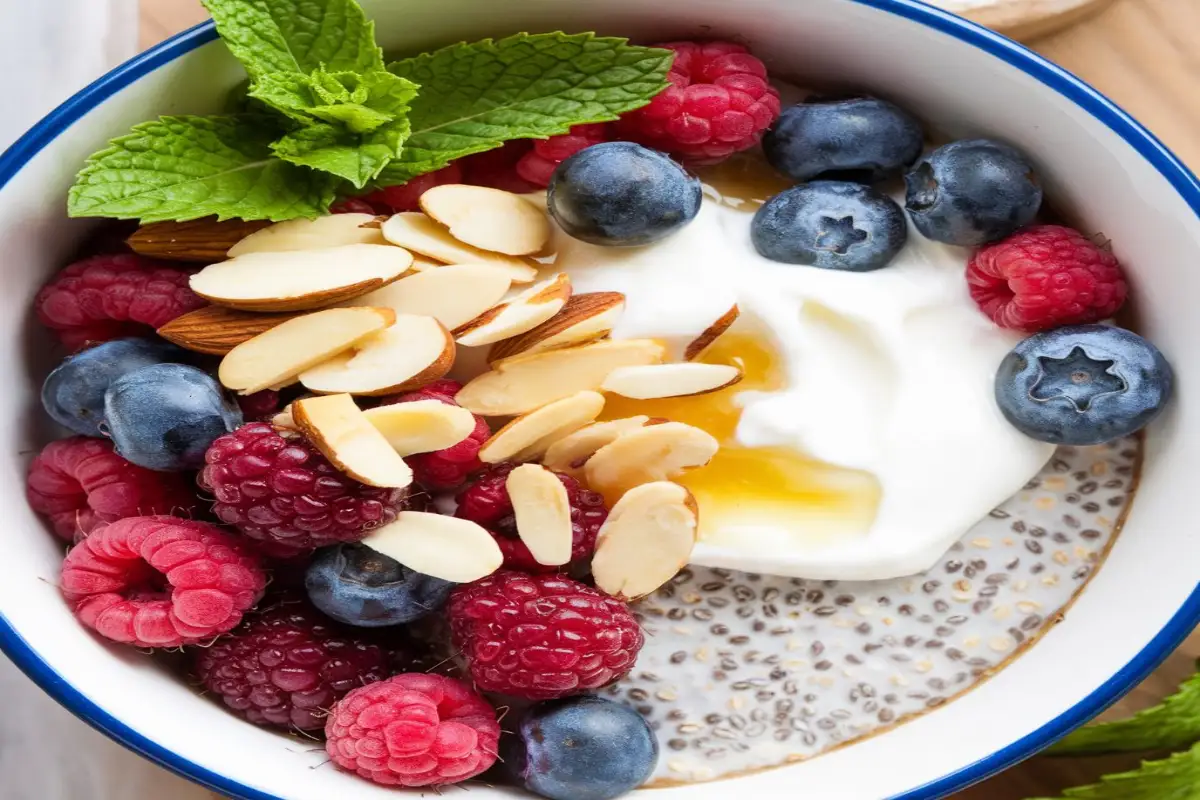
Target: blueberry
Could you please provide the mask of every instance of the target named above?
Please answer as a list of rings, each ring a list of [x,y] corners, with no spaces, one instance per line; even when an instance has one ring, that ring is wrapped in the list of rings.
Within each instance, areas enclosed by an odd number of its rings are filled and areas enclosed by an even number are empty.
[[[515,734],[502,739],[500,748],[503,768],[513,780],[532,792],[554,800],[610,800],[641,786],[653,773],[658,757],[657,740],[648,723],[638,712],[624,705],[595,696],[581,696],[535,704],[520,717]]]
[[[73,432],[87,436],[100,437],[104,435],[100,428],[103,418],[105,393],[112,382],[124,374],[146,366],[184,359],[185,353],[179,348],[162,340],[135,338],[110,340],[69,357],[50,373],[43,384],[41,396],[43,405],[50,417]]]
[[[680,230],[698,214],[702,197],[700,182],[667,156],[630,142],[607,142],[588,147],[565,160],[552,175],[547,197],[548,209],[563,230],[572,237],[601,246],[630,246],[650,244]]]
[[[160,364],[144,367],[121,376],[110,385],[105,397],[105,417],[109,433],[119,454],[131,462],[152,470],[173,471],[197,469],[203,465],[205,451],[215,439],[236,429],[242,422],[241,412],[212,377],[198,368],[177,364]]]
[[[958,141],[942,146],[922,159],[905,176],[907,187],[906,207],[917,229],[926,237],[937,241],[960,246],[977,246],[1006,237],[1034,220],[1042,202],[1043,192],[1030,163],[1020,151],[1006,144],[982,139]]]
[[[903,247],[907,239],[907,226],[903,213],[897,204],[884,194],[860,184],[828,181],[817,181],[789,189],[771,198],[756,212],[751,225],[751,238],[756,250],[766,258],[784,263],[808,265],[826,269],[860,272],[877,270],[887,265]]]
[[[807,181],[818,178],[875,182],[902,171],[917,159],[923,147],[923,133],[920,125],[910,114],[889,102],[873,97],[815,99],[786,108],[764,136],[763,147],[766,159],[778,171],[798,181]]]
[[[422,617],[444,605],[455,584],[414,571],[391,558],[362,544],[344,544],[319,550],[307,568],[305,582],[307,592],[314,605],[327,615],[346,624],[363,627],[380,627],[407,623]]]
[[[1150,342],[1127,330],[1103,325],[1067,326],[1027,337],[1005,357],[996,375],[995,392],[998,405],[1009,422],[1031,438],[1056,444],[1089,445],[1104,443],[1137,432],[1161,412],[1172,394],[1173,371],[1163,356]]]

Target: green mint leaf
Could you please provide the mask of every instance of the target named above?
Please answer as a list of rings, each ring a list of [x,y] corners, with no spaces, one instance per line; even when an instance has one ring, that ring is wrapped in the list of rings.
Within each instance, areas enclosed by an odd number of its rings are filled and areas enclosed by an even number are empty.
[[[1175,693],[1156,706],[1146,709],[1123,720],[1094,724],[1077,730],[1047,751],[1048,755],[1072,755],[1181,749],[1200,741],[1200,672],[1185,681]]]
[[[242,63],[252,78],[256,80],[267,74],[289,72],[309,73],[320,66],[335,71],[366,72],[383,68],[382,52],[375,43],[373,22],[368,21],[355,0],[201,0],[211,14],[221,37],[229,49]]]
[[[278,157],[291,163],[339,176],[352,183],[356,189],[361,189],[378,174],[400,151],[409,129],[407,120],[402,119],[384,125],[366,135],[349,134],[336,125],[322,124],[305,127],[286,135],[271,146]]]
[[[255,82],[250,95],[302,124],[321,123],[341,124],[349,133],[368,133],[407,114],[409,104],[418,91],[415,84],[383,70],[378,70],[362,75],[355,73],[331,73],[318,68],[309,76],[293,73],[269,75]]]
[[[167,117],[135,126],[131,133],[113,140],[107,148],[91,156],[68,195],[68,211],[72,217],[97,216],[153,221],[183,221],[204,217],[281,220],[299,217],[314,217],[326,212],[334,198],[338,179],[273,158],[270,145],[280,130],[259,114],[204,117],[187,116]]]
[[[1063,798],[1076,798],[1080,800],[1200,800],[1200,744],[1163,760],[1145,761],[1137,770],[1105,776],[1097,783],[1069,789],[1063,793]]]
[[[625,39],[599,37],[592,34],[520,34],[497,41],[486,40],[472,44],[460,44],[390,64],[390,71],[421,86],[409,112],[413,131],[400,156],[382,172],[376,183],[387,185],[403,183],[415,176],[442,168],[454,159],[500,146],[507,139],[541,138],[564,133],[573,125],[613,120],[625,112],[645,105],[666,86],[666,76],[674,54],[669,50],[632,46]]]

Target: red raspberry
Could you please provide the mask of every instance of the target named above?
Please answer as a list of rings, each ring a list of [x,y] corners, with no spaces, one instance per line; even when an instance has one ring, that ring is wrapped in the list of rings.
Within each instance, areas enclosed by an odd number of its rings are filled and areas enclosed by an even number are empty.
[[[206,466],[199,475],[200,486],[215,495],[214,511],[218,518],[253,539],[261,552],[275,558],[288,558],[319,547],[363,539],[372,529],[392,521],[407,499],[407,490],[371,487],[350,478],[332,465],[307,439],[297,435],[286,436],[266,422],[249,423],[213,442],[206,454]]]
[[[341,200],[333,205],[330,209],[330,214],[359,213],[375,215],[390,214],[392,209],[381,204],[375,204],[362,197],[349,197]]]
[[[970,294],[982,311],[1000,327],[1032,332],[1068,325],[1091,323],[1111,317],[1126,302],[1127,286],[1120,264],[1114,256],[1074,229],[1056,225],[1034,225],[979,250],[970,258],[966,273]]]
[[[158,328],[177,317],[207,304],[188,287],[190,273],[140,256],[126,254],[97,256],[73,263],[62,270],[37,294],[35,308],[42,323],[57,332],[65,346],[78,350],[87,344],[128,336],[144,335],[146,326]]]
[[[69,552],[62,566],[61,588],[79,621],[108,639],[141,647],[174,647],[205,642],[234,628],[262,596],[267,579],[255,555],[237,537],[211,524],[168,516],[129,517],[97,529]]]
[[[492,466],[458,494],[456,516],[473,521],[486,528],[496,541],[504,557],[504,567],[532,573],[557,571],[561,568],[539,564],[517,534],[513,507],[506,488],[507,475],[518,465],[511,463]],[[583,488],[574,478],[560,473],[555,473],[566,488],[571,509],[572,527],[572,561],[583,561],[590,558],[594,551],[597,534],[608,516],[608,509],[602,496],[595,492]]]
[[[456,162],[461,165],[464,183],[494,188],[520,194],[536,191],[540,186],[527,181],[517,173],[517,163],[534,149],[532,142],[527,139],[508,141],[501,147],[464,157]]]
[[[250,420],[261,419],[274,414],[279,410],[279,403],[280,397],[277,391],[267,389],[248,395],[237,397],[237,403],[243,414],[244,418]]]
[[[363,197],[366,202],[373,205],[382,205],[395,212],[419,211],[419,198],[426,190],[440,185],[462,183],[462,174],[460,166],[456,163],[452,163],[447,166],[434,172],[416,176],[403,184],[386,187]]]
[[[570,129],[569,133],[551,137],[544,140],[534,140],[532,150],[521,157],[516,163],[516,172],[521,178],[538,187],[547,187],[554,172],[560,163],[576,153],[590,146],[610,139],[610,125],[606,123],[576,125]]]
[[[594,690],[621,678],[632,668],[645,639],[635,618],[623,603],[575,581],[556,575],[533,575],[504,571],[455,589],[449,601],[448,612],[454,645],[462,652],[474,682],[480,690],[536,700],[557,698]]]
[[[695,165],[716,163],[739,151],[755,146],[780,113],[779,92],[768,84],[766,67],[740,44],[717,42],[676,42],[657,45],[674,51],[676,55],[668,77],[670,84],[646,106],[624,115],[616,124],[617,138],[630,140],[668,153],[687,163]]]
[[[200,683],[240,716],[255,724],[307,730],[323,729],[331,705],[353,689],[388,678],[392,656],[362,632],[335,624],[304,601],[287,598],[271,607],[251,614],[238,628],[209,647],[193,650],[193,670]]]
[[[154,471],[135,465],[115,453],[113,444],[107,440],[78,436],[53,442],[46,446],[30,465],[27,476],[27,499],[34,511],[48,516],[57,535],[69,541],[81,539],[101,525],[129,517],[158,514],[191,515],[199,501],[182,474]]]
[[[491,434],[486,419],[475,414],[475,428],[468,438],[453,446],[439,451],[408,456],[406,460],[414,472],[414,479],[423,487],[433,491],[454,489],[462,485],[470,474],[482,468],[482,463],[478,457],[478,452]],[[384,400],[381,405],[432,399],[451,405],[457,405],[454,399],[463,384],[450,380],[439,380],[415,391]]]
[[[327,752],[337,766],[381,785],[409,787],[439,786],[461,782],[488,770],[496,761],[500,727],[492,707],[463,682],[437,675],[407,674],[350,691],[334,708],[326,724]]]

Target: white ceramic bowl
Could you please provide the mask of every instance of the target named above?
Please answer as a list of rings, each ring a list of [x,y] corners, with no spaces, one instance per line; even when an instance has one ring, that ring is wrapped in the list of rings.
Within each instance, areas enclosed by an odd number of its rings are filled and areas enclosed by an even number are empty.
[[[1144,332],[1168,354],[1180,378],[1172,411],[1150,432],[1142,488],[1111,556],[1063,622],[1011,666],[956,701],[893,730],[801,764],[721,783],[655,790],[660,800],[708,800],[735,791],[767,798],[801,793],[820,800],[939,797],[1025,758],[1105,708],[1153,669],[1200,620],[1200,540],[1189,521],[1195,498],[1193,466],[1200,462],[1200,403],[1192,389],[1200,368],[1200,316],[1194,310],[1200,291],[1200,184],[1164,147],[1125,113],[1076,78],[1008,40],[912,0],[607,0],[602,3],[525,0],[502,4],[483,0],[381,0],[367,3],[385,48],[396,53],[524,30],[595,30],[645,41],[718,35],[741,37],[780,74],[868,87],[898,98],[948,133],[993,135],[1012,141],[1037,158],[1052,196],[1066,203],[1089,228],[1105,232],[1133,274]],[[9,389],[0,400],[1,492],[10,516],[0,566],[0,646],[43,688],[79,716],[140,753],[228,795],[257,800],[364,800],[396,795],[321,765],[324,755],[305,744],[246,725],[131,651],[105,646],[74,621],[54,587],[62,550],[23,503],[23,473],[40,424],[35,382],[47,367],[46,336],[31,320],[30,298],[89,225],[64,219],[64,193],[84,157],[130,125],[162,113],[213,112],[241,73],[208,26],[200,26],[123,65],[65,103],[0,157],[0,248],[6,290],[0,296],[0,341],[10,342],[0,376]],[[494,798],[505,792],[476,787],[472,798]]]

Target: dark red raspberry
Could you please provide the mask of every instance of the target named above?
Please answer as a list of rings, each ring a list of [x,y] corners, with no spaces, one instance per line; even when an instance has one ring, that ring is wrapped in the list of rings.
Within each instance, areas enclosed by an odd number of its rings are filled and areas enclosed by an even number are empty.
[[[407,490],[371,487],[350,478],[335,467],[304,437],[290,432],[286,436],[266,422],[249,423],[213,442],[206,454],[206,465],[199,475],[200,486],[215,495],[215,515],[254,541],[261,552],[275,558],[289,558],[322,546],[361,540],[373,529],[394,520],[398,510],[404,508]]]
[[[1033,332],[1068,325],[1091,323],[1109,318],[1121,308],[1127,298],[1127,286],[1121,266],[1112,253],[1096,244],[1079,231],[1059,225],[1036,225],[1021,230],[1005,239],[981,248],[970,258],[966,273],[970,294],[983,312],[1001,327]]]
[[[559,571],[561,567],[547,566],[538,563],[517,534],[513,507],[506,488],[507,476],[518,464],[505,463],[492,466],[457,494],[456,516],[473,521],[486,528],[497,542],[504,557],[504,567],[533,573]],[[594,551],[597,534],[608,516],[608,509],[602,496],[595,492],[585,489],[572,477],[559,473],[555,473],[566,488],[571,509],[572,527],[572,561],[583,561],[589,559]]]
[[[517,173],[517,163],[534,149],[532,141],[527,139],[507,141],[503,146],[462,158],[457,161],[463,172],[463,183],[489,187],[520,194],[536,191],[540,186],[527,181]]]
[[[279,411],[279,403],[280,397],[277,391],[267,389],[248,395],[237,397],[237,403],[242,412],[245,419],[253,420],[262,419]]]
[[[216,695],[237,714],[255,724],[305,730],[322,729],[332,705],[351,690],[387,678],[391,673],[392,656],[367,634],[334,623],[304,601],[287,596],[271,606],[248,615],[241,626],[212,645],[192,651],[194,674],[207,691]]]
[[[558,698],[600,688],[624,676],[633,666],[644,641],[640,626],[625,604],[583,584],[558,575],[530,575],[506,570],[454,590],[447,608],[454,644],[461,652],[479,690],[535,700]]]
[[[464,682],[437,675],[405,674],[351,691],[335,706],[326,724],[326,751],[337,766],[381,785],[409,787],[440,786],[461,782],[480,774],[496,763],[500,727],[493,708]]]
[[[128,517],[159,514],[190,516],[199,502],[188,481],[179,473],[156,472],[133,464],[116,454],[111,441],[79,436],[53,442],[46,446],[30,465],[27,476],[27,496],[30,506],[37,512],[48,516],[57,535],[69,541],[81,539],[100,525]]]
[[[780,113],[779,92],[769,84],[766,67],[744,47],[735,43],[715,41],[711,42],[677,42],[655,45],[675,51],[675,58],[668,76],[670,84],[646,106],[626,114],[616,124],[616,138],[634,141],[669,154],[693,165],[716,163],[735,153],[755,146]]]
[[[462,183],[462,174],[460,166],[456,163],[452,163],[441,169],[415,177],[403,184],[383,188],[363,197],[366,202],[372,205],[383,205],[393,212],[419,211],[419,198],[427,190],[439,185]]]
[[[390,214],[391,209],[381,204],[374,204],[362,197],[347,197],[334,204],[330,209],[330,214],[358,213],[375,215]]]
[[[64,345],[77,350],[88,344],[128,336],[144,335],[147,327],[158,328],[177,317],[207,304],[188,287],[189,272],[138,255],[119,254],[97,256],[73,263],[62,270],[37,295],[34,305],[41,323],[57,332]]]
[[[576,125],[570,129],[569,133],[551,137],[544,140],[534,140],[532,150],[521,157],[516,163],[516,172],[521,178],[538,187],[547,187],[555,170],[560,163],[584,148],[611,139],[610,124],[606,123]]]
[[[445,491],[461,486],[469,475],[481,469],[483,465],[478,456],[479,450],[492,433],[485,419],[475,414],[475,428],[467,439],[449,448],[429,453],[416,454],[405,458],[412,469],[415,481],[430,491]],[[386,399],[380,405],[434,399],[450,405],[457,405],[454,398],[462,387],[460,383],[450,380],[438,380],[417,391]]]
[[[238,626],[244,613],[255,605],[262,596],[267,580],[256,555],[238,537],[211,524],[167,516],[128,517],[97,529],[69,552],[62,566],[61,589],[78,620],[109,640],[144,647],[174,647],[205,642]]]

